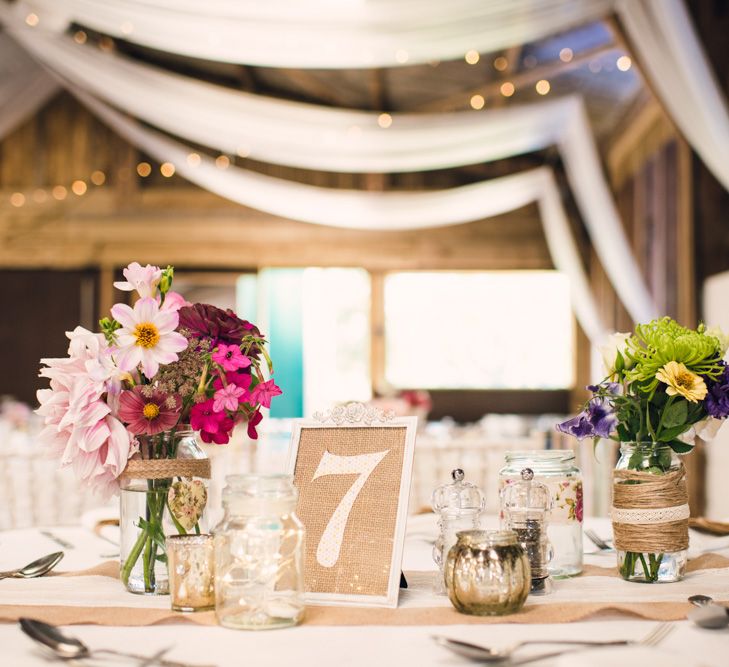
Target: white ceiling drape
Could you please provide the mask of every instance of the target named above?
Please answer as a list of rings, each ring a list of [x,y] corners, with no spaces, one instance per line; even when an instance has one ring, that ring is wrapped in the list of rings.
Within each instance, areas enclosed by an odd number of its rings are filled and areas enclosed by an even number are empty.
[[[188,0],[19,0],[10,9],[19,19],[34,11],[46,27],[62,32],[73,21],[114,36],[168,52],[219,61],[272,67],[329,68],[384,67],[460,58],[469,50],[488,52],[527,43],[617,11],[655,87],[679,127],[716,177],[729,189],[729,162],[725,158],[729,145],[729,112],[681,0],[452,0],[446,3],[439,0],[314,0],[304,3],[293,0],[210,0],[204,3]]]
[[[488,52],[529,42],[605,15],[614,0],[308,0],[304,2],[296,0],[156,0],[24,0],[16,10],[24,15],[32,11],[62,30],[72,21],[113,36],[172,53],[218,61],[273,67],[314,68],[341,68],[384,67],[460,58],[469,50]]]
[[[9,31],[43,64],[62,78],[70,88],[83,90],[173,134],[232,153],[235,146],[245,145],[252,158],[310,169],[362,172],[418,171],[494,160],[557,145],[564,159],[568,177],[595,248],[622,302],[636,321],[652,320],[656,312],[643,278],[633,258],[620,218],[602,173],[600,162],[581,98],[569,97],[506,110],[393,116],[392,126],[385,130],[377,125],[377,114],[325,108],[247,94],[196,81],[72,43],[69,38],[12,23]],[[324,190],[330,203],[326,207],[312,206],[310,214],[300,208],[284,215],[312,222],[311,215],[318,215],[320,224],[328,224],[321,211],[333,211],[337,226],[358,226],[351,197],[334,205],[338,193]],[[389,217],[382,210],[379,225]],[[393,202],[380,194],[390,207]],[[374,217],[368,209],[370,225]]]
[[[631,42],[657,91],[670,114],[689,142],[723,186],[729,191],[729,113],[726,102],[694,30],[683,0],[618,0],[617,9],[632,38]]]
[[[12,132],[16,127],[42,107],[60,87],[53,77],[44,70],[13,40],[6,35],[0,33],[0,139]]]
[[[233,166],[220,170],[211,157],[203,156],[199,164],[192,166],[185,159],[191,149],[168,137],[142,126],[86,93],[76,90],[79,99],[123,137],[160,161],[170,161],[177,165],[177,171],[188,180],[237,203],[287,218],[336,227],[391,231],[461,224],[501,214],[534,202],[538,205],[548,247],[555,267],[569,276],[573,308],[582,328],[594,344],[600,344],[605,334],[551,169],[544,167],[509,176],[446,190],[409,192],[371,192],[356,190],[334,190],[279,179]]]

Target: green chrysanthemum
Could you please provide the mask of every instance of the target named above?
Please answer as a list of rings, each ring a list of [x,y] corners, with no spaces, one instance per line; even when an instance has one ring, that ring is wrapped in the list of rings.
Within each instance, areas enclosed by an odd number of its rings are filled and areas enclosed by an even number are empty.
[[[715,378],[724,370],[721,364],[722,352],[720,341],[714,336],[706,333],[704,325],[700,325],[696,331],[680,325],[668,316],[636,327],[635,334],[629,339],[625,355],[634,362],[634,366],[625,372],[625,378],[630,383],[639,383],[644,392],[651,393],[656,387],[659,381],[656,376],[659,370],[672,361],[684,364],[687,369],[698,375]]]

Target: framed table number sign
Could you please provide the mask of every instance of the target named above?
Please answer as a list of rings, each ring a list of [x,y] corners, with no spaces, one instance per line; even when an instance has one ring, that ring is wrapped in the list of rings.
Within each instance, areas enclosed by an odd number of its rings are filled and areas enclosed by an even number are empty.
[[[308,602],[322,604],[397,607],[417,420],[413,417],[396,418],[377,409],[356,403],[314,416],[314,420],[294,420],[288,468],[299,491],[297,514],[306,527],[306,547],[305,578]]]

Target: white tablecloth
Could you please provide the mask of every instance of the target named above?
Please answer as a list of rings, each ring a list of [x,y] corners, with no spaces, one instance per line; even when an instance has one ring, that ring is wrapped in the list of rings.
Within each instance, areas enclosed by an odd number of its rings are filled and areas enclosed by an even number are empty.
[[[165,647],[173,647],[167,657],[223,667],[289,665],[381,666],[386,665],[464,665],[469,664],[436,645],[429,636],[437,633],[500,647],[527,638],[639,639],[655,626],[655,622],[617,619],[553,625],[428,626],[390,627],[385,626],[329,627],[304,626],[283,630],[250,633],[214,627],[199,627],[186,624],[137,627],[72,626],[67,630],[93,647],[132,649],[148,654]],[[726,667],[729,663],[729,631],[700,630],[688,622],[677,622],[673,631],[657,649],[632,648],[620,649],[620,654],[600,652],[573,655],[536,664],[564,666],[611,664],[621,667],[662,665]],[[117,581],[102,577],[48,578],[29,581],[0,580],[0,604],[77,604],[82,605],[166,607],[170,599],[132,596],[123,591]],[[729,599],[729,576],[707,571],[677,584],[646,586],[610,580],[611,586],[626,586],[619,596],[637,599],[682,600],[690,593],[709,590],[718,598]],[[83,528],[54,528],[52,533],[76,546],[68,550],[58,570],[79,570],[92,566],[114,551],[114,547]],[[60,548],[36,529],[0,533],[0,571]],[[0,667],[48,666],[46,657],[14,624],[0,625]],[[403,567],[407,571],[421,571],[433,568],[430,558],[431,540],[436,530],[434,517],[429,515],[410,518]],[[606,577],[586,577],[579,580],[557,581],[551,601],[605,597]],[[436,598],[425,586],[402,594],[401,606],[430,606],[449,603],[445,597]],[[729,547],[729,540],[692,536],[692,549]],[[586,554],[586,562],[604,566],[614,565],[614,553]],[[587,521],[603,536],[609,535],[609,523],[604,520]],[[82,663],[88,667],[113,663],[96,660]]]

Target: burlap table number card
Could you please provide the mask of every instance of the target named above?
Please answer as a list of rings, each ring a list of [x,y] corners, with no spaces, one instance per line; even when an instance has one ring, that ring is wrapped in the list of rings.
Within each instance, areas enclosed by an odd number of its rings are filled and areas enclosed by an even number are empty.
[[[380,410],[356,402],[345,407],[338,407],[324,414],[316,413],[313,420],[295,420],[289,456],[289,470],[299,491],[297,514],[306,527],[306,547],[305,578],[308,602],[318,604],[397,607],[417,421],[416,417],[397,418]]]

